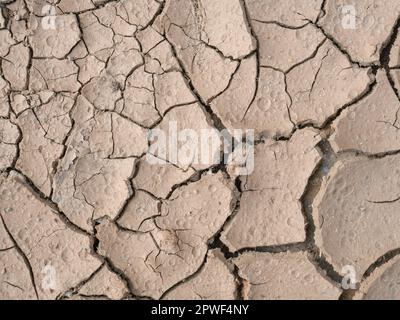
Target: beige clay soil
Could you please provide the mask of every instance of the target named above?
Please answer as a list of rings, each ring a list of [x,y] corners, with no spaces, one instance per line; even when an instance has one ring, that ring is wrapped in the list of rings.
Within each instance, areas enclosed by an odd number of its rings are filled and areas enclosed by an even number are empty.
[[[400,35],[400,0],[9,0],[0,0],[0,299],[400,299]],[[146,156],[151,144],[149,132],[153,129],[167,130],[172,122],[179,130],[214,131],[255,130],[254,170],[245,176],[236,174],[239,163],[204,164],[169,161],[163,164],[150,164]],[[220,146],[211,146],[212,153],[221,153]],[[347,270],[354,272],[350,288]],[[354,26],[349,28],[347,19],[353,18]]]

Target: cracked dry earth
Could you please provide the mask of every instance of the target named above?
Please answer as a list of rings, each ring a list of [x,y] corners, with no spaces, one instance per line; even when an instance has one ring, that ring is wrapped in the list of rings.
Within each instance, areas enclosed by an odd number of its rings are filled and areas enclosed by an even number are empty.
[[[400,299],[400,118],[400,35],[400,0],[47,0],[0,0],[0,299]],[[182,130],[255,130],[255,169],[246,176],[236,176],[235,161],[215,165],[183,164],[176,162],[154,165],[146,161],[150,129],[166,129],[174,121]],[[355,29],[343,29],[341,6],[353,5],[356,11]],[[356,285],[354,289],[342,288],[343,268],[353,267]],[[48,16],[43,9],[51,4],[55,15]]]

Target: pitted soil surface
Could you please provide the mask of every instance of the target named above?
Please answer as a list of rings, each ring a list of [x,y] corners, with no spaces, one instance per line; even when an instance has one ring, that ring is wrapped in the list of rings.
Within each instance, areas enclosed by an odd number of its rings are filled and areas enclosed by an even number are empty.
[[[400,299],[400,112],[400,0],[44,0],[0,0],[0,299]],[[204,158],[227,154],[229,161],[201,162],[168,148],[157,148],[153,132],[165,132],[170,140],[171,127],[190,136],[223,132],[232,140],[239,141],[238,130],[253,130],[254,168],[244,173],[238,155],[218,141],[204,140],[198,156]],[[187,151],[186,140],[178,139],[176,147]]]

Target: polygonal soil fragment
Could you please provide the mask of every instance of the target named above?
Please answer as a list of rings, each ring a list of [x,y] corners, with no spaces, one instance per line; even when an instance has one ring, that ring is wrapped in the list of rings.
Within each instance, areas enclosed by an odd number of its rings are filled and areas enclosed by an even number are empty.
[[[92,220],[107,215],[113,218],[117,216],[132,192],[129,180],[133,176],[134,170],[135,157],[142,155],[147,150],[146,130],[113,113],[96,112],[84,97],[79,95],[73,116],[75,125],[66,142],[67,150],[57,169],[53,184],[54,191],[53,198],[60,208],[74,223],[87,230],[91,230]]]
[[[158,299],[164,291],[196,271],[201,264],[208,248],[203,244],[199,238],[195,238],[187,232],[181,231],[156,230],[151,233],[137,233],[118,230],[117,226],[110,221],[106,220],[96,227],[97,233],[97,237],[100,241],[98,250],[99,254],[107,257],[113,261],[114,266],[123,272],[134,285],[134,294],[141,296],[147,296]]]
[[[92,78],[90,82],[85,85],[82,90],[82,95],[99,110],[115,110],[116,102],[121,99],[122,95],[121,87],[121,83],[115,80],[116,79],[106,72],[103,72],[97,77]]]
[[[10,103],[12,111],[19,117],[25,110],[35,108],[40,106],[40,105],[48,103],[56,94],[51,91],[43,91],[36,93],[29,94],[26,90],[21,93],[16,92],[10,94]],[[59,96],[58,97],[62,96],[71,96],[67,93]]]
[[[246,59],[242,60],[235,74],[233,75],[229,85],[223,93],[222,93],[211,102],[211,106],[213,110],[223,122],[226,127],[230,129],[239,128],[243,128],[247,125],[244,119],[245,115],[254,99],[254,95],[256,94],[257,80],[257,59],[254,54]]]
[[[52,198],[71,221],[86,230],[90,231],[92,227],[92,220],[105,216],[116,217],[122,209],[126,200],[130,197],[132,191],[128,182],[133,173],[134,167],[134,160],[130,159],[97,159],[89,155],[75,159],[72,164],[64,160],[61,163],[56,175],[54,177],[53,187],[54,191]]]
[[[159,198],[166,198],[171,191],[173,187],[189,179],[195,172],[192,168],[188,168],[186,171],[176,166],[169,163],[159,164],[152,164],[145,158],[138,163],[137,173],[134,178],[133,181],[134,186],[139,189],[144,190]]]
[[[162,115],[173,107],[194,102],[196,99],[186,83],[184,77],[180,72],[172,70],[165,72],[163,66],[167,69],[170,67],[161,64],[162,58],[154,60],[147,54],[145,57],[145,65],[139,67],[134,70],[127,80],[124,95],[123,109],[120,112],[136,122],[144,126],[149,127],[159,121]]]
[[[397,35],[396,39],[391,49],[390,53],[388,66],[391,68],[399,68],[400,66],[400,37]]]
[[[204,101],[209,101],[223,91],[228,85],[230,79],[237,67],[237,62],[222,58],[219,54],[212,49],[203,45],[196,45],[194,44],[182,53],[178,52],[180,54],[186,69],[194,86]]]
[[[29,49],[21,43],[15,45],[11,47],[8,54],[2,62],[2,69],[4,78],[9,82],[12,90],[22,90],[26,89],[28,81],[28,67],[30,59]]]
[[[65,149],[62,144],[72,125],[69,113],[72,108],[74,103],[73,96],[65,94],[58,94],[47,103],[30,110],[25,111],[18,119],[18,124],[22,133],[22,139],[19,145],[20,153],[16,166],[20,170],[34,183],[37,188],[47,196],[50,195],[52,188],[52,180],[55,173],[55,169],[57,162]]]
[[[291,122],[288,110],[290,103],[290,99],[285,90],[285,74],[271,68],[261,68],[258,75],[256,58],[254,55],[242,61],[237,72],[233,76],[229,86],[222,94],[212,101],[211,106],[214,111],[229,130],[240,129],[246,130],[252,128],[255,132],[256,136],[262,135],[271,137],[288,135],[292,131],[293,125]]]
[[[1,8],[0,11],[0,29],[3,29],[5,26],[5,19]]]
[[[255,42],[251,35],[250,30],[245,19],[244,13],[239,0],[221,0],[219,1],[207,0],[201,1],[192,1],[197,27],[200,32],[200,39],[207,44],[220,50],[225,57],[230,57],[234,59],[238,59],[249,54],[251,51],[255,50]]]
[[[88,51],[82,39],[77,43],[77,44],[70,52],[67,56],[67,58],[72,60],[76,63],[77,63],[77,59],[82,59],[88,56]]]
[[[188,104],[171,109],[164,117],[160,124],[153,130],[149,133],[151,143],[150,144],[149,153],[162,160],[158,162],[152,160],[152,163],[158,163],[165,164],[166,161],[186,171],[191,167],[196,170],[200,170],[208,168],[215,164],[219,164],[220,148],[221,142],[217,130],[208,123],[208,120],[199,103]]]
[[[144,29],[137,32],[137,39],[141,45],[142,52],[144,53],[148,53],[153,49],[159,44],[164,41],[167,42],[163,36],[152,26],[148,26],[148,27]]]
[[[75,123],[74,129],[72,131],[67,142],[71,150],[70,156],[75,157],[81,155],[95,154],[101,158],[119,158],[140,157],[145,153],[148,147],[147,142],[147,130],[139,126],[127,119],[114,112],[105,112],[96,110],[83,96],[78,96],[75,109],[72,116]]]
[[[65,60],[53,59],[33,59],[29,82],[30,84],[30,90],[36,91],[47,90],[51,90],[56,92],[65,91],[74,92],[78,91],[81,86],[77,79],[78,73],[78,67],[73,62],[66,59]]]
[[[9,92],[10,88],[8,84],[4,78],[0,76],[0,116],[3,117],[7,117],[9,114],[10,109],[9,96]]]
[[[296,132],[288,142],[284,141],[280,142],[267,141],[255,147],[255,169],[249,176],[241,178],[243,193],[241,197],[239,210],[223,231],[221,240],[233,251],[248,247],[280,245],[305,241],[305,228],[300,199],[304,192],[309,178],[315,169],[321,158],[316,146],[320,140],[319,134],[310,128]]]
[[[154,225],[150,232],[131,232],[118,230],[117,226],[108,220],[104,220],[96,227],[98,240],[100,240],[98,253],[112,260],[114,265],[126,275],[134,285],[134,293],[140,296],[148,296],[154,298],[158,298],[168,289],[197,271],[203,262],[207,251],[207,242],[222,225],[230,213],[231,190],[224,180],[222,174],[205,176],[200,180],[176,190],[168,201],[163,202],[161,210],[161,216],[154,218]],[[220,188],[220,193],[217,197],[214,188]]]
[[[0,185],[0,208],[1,216],[8,230],[26,257],[32,269],[37,291],[40,299],[54,299],[59,294],[78,284],[82,280],[87,277],[99,267],[100,262],[90,254],[90,240],[88,236],[74,230],[60,220],[59,216],[43,201],[36,196],[25,184],[18,175],[12,173],[9,178]]]
[[[321,31],[314,27],[310,24],[300,29],[288,29],[275,24],[267,24],[255,21],[253,23],[253,28],[259,40],[260,60],[260,64],[263,66],[268,66],[287,72],[291,68],[312,56],[313,54],[325,38]]]
[[[128,40],[134,40],[132,36],[137,30],[137,26],[130,23],[119,14],[118,9],[121,3],[116,2],[112,2],[109,4],[101,7],[97,10],[93,11],[94,16],[97,18],[99,23],[104,26],[112,29],[114,35],[126,36]]]
[[[207,255],[207,261],[199,273],[193,278],[183,283],[167,293],[163,298],[167,300],[234,300],[236,291],[235,279],[232,273],[233,266],[229,265],[225,260],[222,254],[219,250],[211,250]]]
[[[162,33],[166,32],[166,38],[173,46],[177,56],[185,69],[193,84],[197,91],[206,102],[224,90],[228,84],[231,76],[234,72],[237,66],[238,62],[225,57],[220,51],[207,43],[208,39],[204,39],[206,30],[205,7],[209,5],[213,5],[214,1],[200,2],[193,2],[189,0],[179,1],[168,1],[165,12],[160,19],[158,28]],[[246,34],[244,49],[234,47],[241,42],[223,42],[223,45],[232,50],[230,53],[240,54],[243,49],[249,53],[252,51],[251,45],[251,38]],[[228,25],[232,25],[232,30],[228,29],[225,41],[234,40],[236,35],[232,34],[234,28],[238,25],[236,17],[234,22],[224,25],[225,31]],[[229,6],[233,10],[239,10],[238,1],[234,0]],[[216,35],[215,41],[218,41],[220,27],[208,33]],[[210,25],[209,27],[216,28],[220,22],[220,18],[213,21],[216,26]],[[245,28],[245,22],[239,24],[239,28]],[[237,13],[227,16],[232,19]],[[216,15],[220,13],[217,12],[209,14]]]
[[[2,251],[6,251],[9,249],[10,249],[14,248],[14,244],[7,231],[2,221],[0,219],[0,252]],[[2,175],[0,178],[0,183],[1,183],[6,179],[6,175],[2,174]]]
[[[159,209],[161,202],[153,196],[148,193],[144,191],[139,190],[135,190],[135,194],[133,198],[129,200],[129,201],[123,212],[123,214],[118,220],[118,224],[123,227],[135,231],[139,231],[146,232],[155,229],[154,225],[151,219],[159,215]]]
[[[399,279],[400,271],[400,262],[398,257],[393,258],[393,259],[381,266],[369,277],[365,281],[362,285],[357,295],[357,298],[361,298],[365,300],[400,300],[400,277]]]
[[[287,89],[292,101],[290,108],[291,119],[296,123],[302,123],[311,122],[321,127],[331,117],[343,107],[355,100],[369,90],[369,86],[373,81],[369,75],[369,69],[364,68],[362,69],[350,63],[345,55],[340,52],[331,42],[326,41],[319,49],[316,55],[311,59],[291,70],[287,75]]]
[[[112,134],[112,152],[109,158],[119,158],[138,157],[144,154],[147,149],[147,131],[134,123],[114,113],[106,113],[105,115],[110,117],[111,126],[110,130]],[[102,125],[96,123],[94,131],[92,133],[94,137],[95,131],[100,130],[98,139],[101,140]]]
[[[116,274],[110,271],[106,265],[103,265],[99,272],[98,272],[86,283],[79,289],[79,294],[85,296],[104,296],[110,299],[118,300],[123,298],[127,291],[126,285],[124,283]]]
[[[103,55],[108,53],[109,49],[111,51],[114,44],[113,38],[114,34],[113,30],[101,23],[93,12],[90,12],[79,15],[79,19],[82,32],[83,40],[90,54],[95,54],[99,59],[103,58]]]
[[[161,208],[161,215],[155,219],[157,226],[162,229],[190,230],[192,235],[203,239],[207,239],[213,236],[214,232],[220,228],[230,214],[232,197],[232,186],[228,184],[221,173],[213,175],[205,175],[199,181],[191,183],[186,186],[176,189],[168,200],[163,201]]]
[[[139,46],[138,42],[134,39],[120,36],[116,36],[115,39],[116,44],[112,54],[107,62],[107,70],[114,78],[119,79],[124,79],[129,75],[139,66],[143,64],[143,59],[141,54],[139,51]]]
[[[4,30],[0,30],[0,57],[4,57],[8,55],[10,50],[10,47],[15,44],[15,40],[14,40],[10,31],[5,29]]]
[[[400,38],[397,32],[396,38],[392,46],[390,51],[389,60],[388,64],[389,68],[397,68],[397,70],[400,66]]]
[[[61,9],[64,13],[75,12],[79,12],[84,11],[95,8],[94,4],[92,4],[96,1],[86,0],[75,1],[71,2],[70,0],[60,0],[57,5],[57,7]]]
[[[135,25],[139,28],[143,28],[150,22],[157,12],[160,6],[159,1],[153,0],[121,0],[116,7],[117,13],[122,19],[126,21],[130,24]]]
[[[321,5],[324,1],[320,0],[282,0],[278,1],[272,0],[245,0],[245,2],[249,15],[252,20],[260,21],[268,23],[273,23],[290,27],[297,28],[301,27],[308,23],[307,20],[316,21],[316,20],[320,13]]]
[[[174,106],[188,104],[196,102],[196,98],[185,83],[184,78],[180,72],[171,71],[162,75],[156,75],[154,78],[154,86],[156,101],[157,109],[161,114],[165,114],[167,110]]]
[[[398,91],[400,87],[400,69],[399,71],[396,67],[395,69],[390,69],[390,73],[389,74],[391,77],[394,83],[394,88]]]
[[[276,254],[266,253],[245,253],[234,259],[234,263],[239,267],[239,274],[245,281],[243,291],[245,299],[288,300],[296,299],[307,300],[334,300],[338,299],[341,292],[337,287],[324,277],[324,276],[309,260],[306,253],[302,252],[296,253],[280,253]]]
[[[101,73],[104,69],[106,64],[102,61],[97,58],[93,55],[88,55],[84,57],[75,61],[75,63],[79,66],[79,70],[78,81],[84,84],[85,84],[91,80],[92,78],[100,76]]]
[[[16,158],[18,149],[17,144],[20,137],[20,133],[18,127],[12,123],[8,120],[4,119],[0,119],[0,170],[4,170],[12,165],[15,158]]]
[[[0,219],[0,299],[5,300],[36,299],[36,295],[28,267],[22,256],[18,251],[14,245],[14,243],[10,237],[1,218]],[[5,177],[1,176],[0,184],[4,181]]]
[[[32,47],[34,57],[51,58],[56,58],[60,59],[65,57],[78,42],[80,39],[80,32],[76,16],[71,14],[72,15],[62,15],[54,18],[54,26],[51,28],[44,28],[43,26],[49,18],[38,18],[34,16],[31,16],[29,22],[29,27],[32,31],[32,35],[29,37],[29,41]]]
[[[47,14],[45,13],[50,13],[50,10],[47,10],[46,4],[51,4],[57,2],[52,0],[43,2],[42,0],[2,0],[0,1],[11,3],[7,7],[11,10],[16,17],[15,18],[19,20],[20,17],[23,17],[30,12],[37,16],[41,16]],[[57,9],[55,13],[58,13]]]
[[[172,49],[172,47],[168,41],[165,40],[159,43],[147,53],[145,57],[146,63],[146,71],[151,72],[157,74],[162,74],[173,70],[177,70],[182,71],[177,60],[174,56]]]
[[[27,43],[26,38],[30,35],[31,31],[27,28],[27,24],[26,21],[28,17],[27,13],[23,8],[21,13],[19,12],[18,11],[14,17],[10,19],[10,30],[13,34],[13,38],[18,42],[22,42]]]
[[[372,0],[358,1],[354,1],[350,3],[346,0],[327,0],[325,7],[325,14],[320,22],[321,27],[337,41],[343,49],[347,51],[354,60],[365,64],[370,63],[378,62],[380,53],[382,48],[388,39],[398,17],[400,10],[400,5],[398,1]]]
[[[146,72],[144,66],[142,66],[133,71],[133,73],[127,78],[124,94],[123,109],[120,110],[121,114],[142,125],[148,127],[152,126],[161,116],[156,107],[156,102],[154,84],[154,76],[151,74]]]
[[[399,232],[400,218],[397,213],[400,205],[399,197],[400,193],[399,187],[399,168],[400,156],[396,155],[378,159],[369,159],[365,158],[357,160],[341,161],[335,164],[323,185],[314,203],[314,214],[317,228],[316,237],[317,244],[321,248],[327,259],[337,271],[341,272],[343,267],[350,266],[355,268],[357,280],[361,278],[370,265],[387,252],[399,247],[400,243]]]
[[[357,150],[368,153],[381,153],[396,150],[400,148],[400,125],[398,121],[398,116],[400,105],[399,99],[392,87],[384,71],[378,71],[376,78],[377,84],[369,95],[343,112],[333,125],[335,132],[331,137],[332,146],[335,151],[353,150]]]
[[[0,300],[27,300],[36,299],[36,294],[31,279],[29,271],[25,262],[18,251],[14,248],[4,251],[0,249]]]

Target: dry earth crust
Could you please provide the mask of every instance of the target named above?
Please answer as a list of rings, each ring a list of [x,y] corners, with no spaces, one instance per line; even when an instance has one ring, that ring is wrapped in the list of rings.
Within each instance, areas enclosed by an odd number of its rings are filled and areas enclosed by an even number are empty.
[[[386,299],[400,299],[400,52],[400,0],[67,0],[0,0],[0,299]],[[237,130],[254,130],[254,170],[238,176],[236,169],[243,165],[232,157],[228,163],[207,164],[171,158],[171,150],[153,152],[151,134],[155,128],[167,132],[172,122],[180,130],[217,132],[225,129],[232,138]],[[212,155],[223,154],[223,145],[205,142]],[[147,153],[166,163],[150,164]]]

